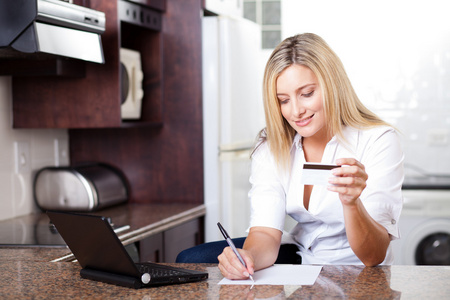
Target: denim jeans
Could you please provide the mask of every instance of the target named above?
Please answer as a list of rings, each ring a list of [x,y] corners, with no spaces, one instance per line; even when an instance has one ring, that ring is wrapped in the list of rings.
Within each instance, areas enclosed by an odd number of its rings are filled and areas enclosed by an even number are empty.
[[[217,257],[221,254],[224,248],[228,246],[227,242],[223,240],[224,241],[219,241],[206,243],[184,250],[177,255],[176,262],[179,263],[218,263]],[[280,246],[278,257],[275,263],[278,264],[301,264],[301,257],[297,254],[298,248],[295,244],[284,244]],[[232,239],[234,243],[237,248],[242,248],[245,241],[245,237]]]

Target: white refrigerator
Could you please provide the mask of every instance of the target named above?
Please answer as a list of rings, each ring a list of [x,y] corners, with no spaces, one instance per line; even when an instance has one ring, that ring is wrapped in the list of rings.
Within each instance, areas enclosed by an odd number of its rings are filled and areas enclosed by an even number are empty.
[[[248,194],[250,187],[249,181],[250,171],[250,156],[257,134],[265,125],[262,98],[262,88],[263,66],[261,62],[261,30],[259,25],[243,18],[222,16],[203,17],[203,116],[204,138],[204,176],[206,213],[205,224],[205,242],[223,239],[216,224],[220,221],[232,238],[246,236],[250,218],[250,208]]]

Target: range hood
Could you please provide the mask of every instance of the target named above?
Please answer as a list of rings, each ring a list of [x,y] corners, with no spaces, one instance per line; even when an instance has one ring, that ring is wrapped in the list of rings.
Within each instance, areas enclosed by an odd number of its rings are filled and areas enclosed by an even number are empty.
[[[104,59],[101,36],[105,29],[105,14],[101,12],[59,0],[0,0],[0,48],[8,50],[13,49],[22,53],[44,53],[98,63],[104,63]]]

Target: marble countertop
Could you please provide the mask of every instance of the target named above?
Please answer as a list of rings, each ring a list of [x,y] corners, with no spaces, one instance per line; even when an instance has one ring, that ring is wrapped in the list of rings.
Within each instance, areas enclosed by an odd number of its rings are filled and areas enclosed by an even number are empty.
[[[81,278],[79,274],[81,268],[78,263],[68,262],[46,262],[47,255],[45,251],[53,251],[56,249],[0,249],[0,267],[2,271],[0,275],[0,299],[42,299],[46,298],[59,299],[87,299],[210,299],[329,299],[448,299],[450,295],[450,266],[384,266],[374,267],[352,266],[323,266],[322,270],[314,285],[310,286],[283,286],[255,285],[254,287],[238,285],[217,285],[223,277],[215,264],[171,264],[179,267],[208,272],[209,276],[208,280],[200,282],[142,289],[137,290],[93,281]]]
[[[136,290],[83,279],[79,275],[81,268],[77,262],[57,261],[71,252],[66,248],[22,247],[1,247],[0,252],[0,299],[75,299],[218,299],[331,299],[450,299],[450,266],[382,266],[374,267],[352,266],[324,266],[313,286],[281,286],[255,285],[254,287],[238,285],[217,285],[222,276],[216,264],[171,264],[179,267],[208,272],[209,276],[208,280],[200,282]],[[96,213],[112,218],[114,223],[130,225],[130,230],[120,234],[123,240],[130,242],[158,232],[197,216],[204,215],[204,205],[179,205],[143,206],[139,205],[113,208]]]
[[[155,234],[177,226],[183,223],[205,215],[205,206],[196,204],[186,204],[175,203],[171,204],[128,204],[116,206],[88,214],[101,215],[110,218],[115,227],[129,226],[128,230],[118,233],[119,237],[125,245],[138,241]],[[36,244],[48,244],[52,245],[55,241],[58,247],[65,247],[62,239],[59,235],[51,234],[51,230],[49,227],[49,217],[44,213],[35,213],[6,220],[0,221],[0,247],[7,247],[13,245],[20,247],[32,246]]]
[[[152,235],[177,226],[186,222],[205,215],[205,206],[196,204],[184,204],[174,203],[172,204],[131,204],[116,206],[96,212],[91,212],[91,214],[100,215],[111,218],[112,222],[118,227],[128,225],[130,228],[125,231],[117,233],[124,246],[145,238]],[[44,213],[35,213],[7,220],[0,221],[0,261],[45,261],[43,262],[73,261],[75,258],[67,246],[47,247],[33,247],[28,244],[24,245],[6,245],[3,240],[11,240],[18,237],[19,240],[36,240],[36,236],[27,236],[27,232],[22,228],[45,228],[48,232],[49,217]],[[44,236],[41,230],[40,237]]]

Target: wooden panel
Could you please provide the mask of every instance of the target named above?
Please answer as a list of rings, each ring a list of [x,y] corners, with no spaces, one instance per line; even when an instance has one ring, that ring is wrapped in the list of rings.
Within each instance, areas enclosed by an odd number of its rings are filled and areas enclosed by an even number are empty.
[[[178,254],[182,251],[188,248],[198,245],[199,225],[199,220],[197,219],[171,229],[167,230],[164,234],[164,262],[169,263],[174,263]]]
[[[152,8],[159,10],[164,11],[166,6],[165,5],[166,0],[129,0],[129,1],[145,5]]]
[[[109,163],[123,170],[130,183],[132,203],[167,203],[172,202],[203,203],[203,158],[201,60],[201,31],[200,0],[187,0],[181,1],[173,0],[166,3],[166,11],[163,17],[163,94],[164,108],[162,112],[163,126],[155,127],[109,129],[69,130],[71,163],[75,164],[86,161],[100,161]]]
[[[139,241],[139,253],[141,262],[164,262],[163,233],[161,232]]]
[[[0,76],[52,76],[67,77],[82,78],[86,77],[86,64],[80,60],[51,57],[51,59],[34,59],[30,58],[14,59],[5,59],[2,57],[0,64]],[[33,55],[25,56],[26,57],[30,57]]]
[[[162,11],[164,11],[166,6],[166,4],[165,6],[166,0],[126,0],[128,1],[140,4]],[[92,0],[94,1],[88,0],[74,0],[73,3],[79,5],[85,6],[86,7],[90,7],[90,2],[94,2],[99,0]],[[107,0],[110,1],[114,1],[112,0]]]

